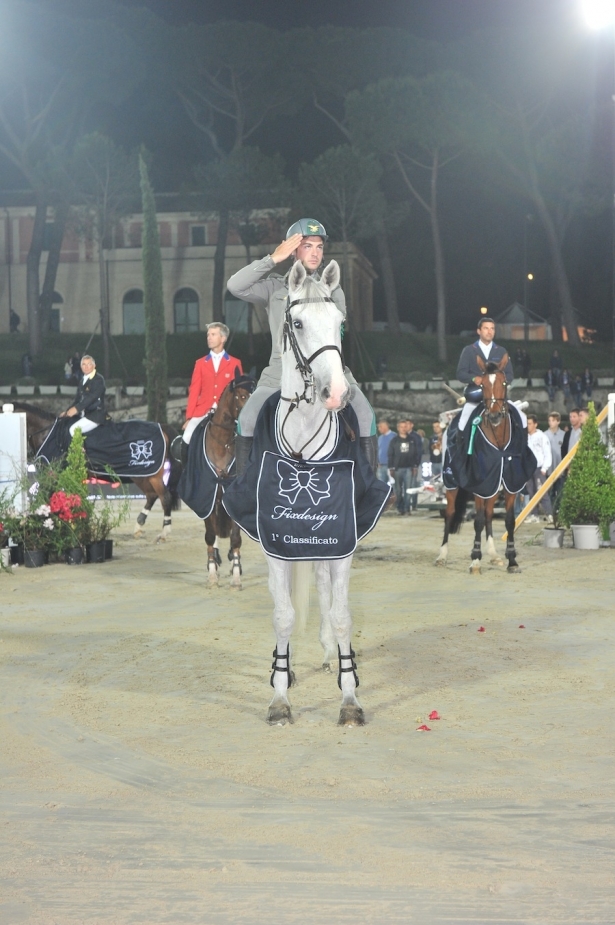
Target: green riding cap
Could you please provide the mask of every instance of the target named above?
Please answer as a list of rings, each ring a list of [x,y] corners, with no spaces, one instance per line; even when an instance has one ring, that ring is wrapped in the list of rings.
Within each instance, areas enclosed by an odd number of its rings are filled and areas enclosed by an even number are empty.
[[[290,226],[286,235],[286,240],[295,234],[300,234],[305,237],[312,236],[320,236],[325,242],[328,237],[324,226],[316,220],[309,218],[302,218]]]

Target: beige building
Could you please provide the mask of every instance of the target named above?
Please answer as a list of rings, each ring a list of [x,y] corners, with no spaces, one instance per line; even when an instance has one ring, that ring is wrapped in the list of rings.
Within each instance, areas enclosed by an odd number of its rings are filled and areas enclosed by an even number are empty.
[[[162,257],[164,297],[167,329],[170,333],[203,330],[212,319],[212,294],[217,223],[216,217],[185,206],[196,206],[195,197],[157,196],[158,220]],[[98,328],[100,314],[100,275],[98,254],[95,243],[70,227],[65,234],[56,280],[52,327],[61,332],[91,333]],[[109,294],[111,333],[115,335],[144,333],[144,323],[141,248],[142,215],[135,213],[122,220],[114,230],[109,248],[103,252]],[[0,332],[8,332],[11,309],[20,316],[20,331],[27,331],[26,284],[26,261],[32,233],[34,210],[26,194],[8,193],[0,196]],[[373,281],[376,275],[369,261],[355,245],[349,245],[349,280],[342,284],[358,330],[371,331],[373,318]],[[260,226],[262,243],[251,247],[251,260],[270,253],[283,237],[288,220],[285,209],[251,214],[250,221]],[[236,230],[230,232],[226,250],[225,279],[247,263],[246,251]],[[226,293],[225,320],[234,330],[248,330],[248,306]],[[336,258],[343,268],[342,245],[330,242],[327,246],[327,258]],[[253,331],[268,330],[264,313],[254,312]],[[46,260],[44,251],[40,275],[42,285]],[[49,210],[48,225],[53,222],[53,212]]]

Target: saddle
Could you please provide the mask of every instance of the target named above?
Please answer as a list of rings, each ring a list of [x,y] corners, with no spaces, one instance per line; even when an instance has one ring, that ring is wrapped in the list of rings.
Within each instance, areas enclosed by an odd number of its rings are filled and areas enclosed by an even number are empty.
[[[509,403],[508,407],[511,425],[511,435],[507,445],[500,449],[487,439],[476,420],[481,421],[486,406],[481,401],[463,431],[459,430],[459,414],[452,420],[447,431],[447,443],[443,469],[443,482],[448,490],[461,489],[485,499],[495,496],[502,486],[512,494],[519,493],[536,469],[536,458],[527,443],[527,431],[517,407]]]

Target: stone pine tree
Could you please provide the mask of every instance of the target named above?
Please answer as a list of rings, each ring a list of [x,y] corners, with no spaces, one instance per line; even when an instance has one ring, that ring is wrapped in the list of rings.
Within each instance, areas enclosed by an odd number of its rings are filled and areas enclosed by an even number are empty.
[[[159,237],[154,195],[149,179],[147,165],[142,154],[139,158],[143,214],[142,253],[145,325],[145,364],[147,379],[148,419],[165,424],[167,418],[167,362],[165,318],[162,282],[162,268]]]

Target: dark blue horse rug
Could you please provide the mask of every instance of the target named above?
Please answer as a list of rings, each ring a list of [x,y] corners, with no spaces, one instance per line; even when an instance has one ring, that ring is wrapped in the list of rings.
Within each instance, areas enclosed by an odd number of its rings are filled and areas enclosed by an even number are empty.
[[[461,488],[484,499],[491,498],[499,492],[502,484],[512,494],[519,493],[536,470],[537,460],[527,441],[527,429],[517,408],[509,403],[508,408],[511,424],[511,434],[508,444],[501,450],[487,438],[480,428],[485,407],[481,401],[463,430],[459,431],[460,414],[453,418],[447,430],[447,442],[443,470],[444,485],[449,490]]]
[[[327,458],[316,461],[292,459],[282,452],[276,430],[276,411],[280,398],[278,391],[264,403],[258,418],[248,465],[245,472],[228,487],[223,498],[223,505],[229,514],[252,539],[258,540],[267,554],[283,560],[315,560],[344,558],[352,554],[358,542],[373,529],[389,497],[390,487],[376,478],[359,446],[359,429],[355,413],[350,406],[335,416],[337,438],[335,448]]]
[[[211,413],[195,428],[188,446],[188,456],[178,486],[178,493],[180,497],[194,512],[200,519],[206,519],[212,512],[215,504],[218,487],[222,486],[223,492],[234,477],[235,462],[234,458],[224,474],[219,476],[207,457],[205,446],[207,431],[211,418]]]
[[[165,456],[165,439],[160,424],[139,420],[132,420],[120,423],[108,422],[85,434],[84,443],[88,470],[96,475],[107,476],[109,468],[117,476],[130,479],[154,476],[163,465]],[[69,427],[74,423],[74,419],[66,417],[57,419],[37,454],[37,458],[43,459],[48,463],[65,455],[70,444]]]

